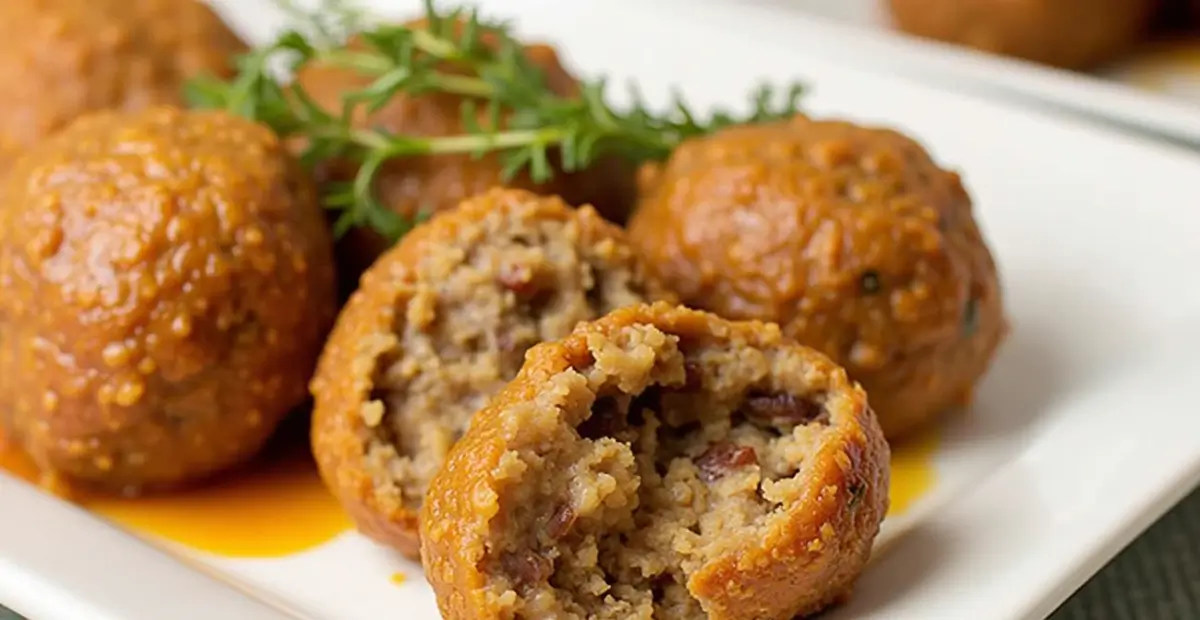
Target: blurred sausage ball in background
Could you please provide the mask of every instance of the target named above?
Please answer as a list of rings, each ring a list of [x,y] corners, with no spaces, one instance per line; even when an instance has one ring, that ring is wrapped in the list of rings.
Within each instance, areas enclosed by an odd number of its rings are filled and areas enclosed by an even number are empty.
[[[1158,0],[887,0],[893,20],[899,28],[914,35],[967,46],[984,51],[1069,69],[1088,69],[1113,59],[1133,46],[1147,32],[1158,4]]]
[[[201,73],[231,77],[233,56],[247,49],[245,45],[206,4],[198,0],[1,0],[0,5],[0,133],[0,175],[20,152],[88,111],[107,109],[134,110],[157,104],[182,104],[182,86],[187,79]]]

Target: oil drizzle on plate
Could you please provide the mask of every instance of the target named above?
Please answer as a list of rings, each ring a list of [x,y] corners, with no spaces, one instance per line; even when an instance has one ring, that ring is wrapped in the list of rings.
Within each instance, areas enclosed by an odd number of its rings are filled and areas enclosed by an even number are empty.
[[[893,517],[902,515],[935,486],[937,481],[935,457],[938,449],[940,436],[939,429],[933,428],[892,446],[890,504],[888,516]]]
[[[225,557],[252,558],[280,557],[314,548],[351,528],[348,518],[321,482],[304,442],[285,431],[263,457],[243,471],[197,489],[137,498],[119,498],[79,492],[73,499],[84,507],[136,533],[169,541],[193,549]],[[892,447],[890,516],[900,516],[936,485],[935,457],[940,437],[935,428]],[[36,484],[39,474],[33,463],[0,435],[0,468]],[[393,583],[402,583],[405,577],[400,573],[392,576]]]
[[[347,530],[351,524],[342,509],[321,483],[314,464],[304,445],[293,437],[281,437],[286,445],[274,445],[258,460],[242,471],[195,489],[135,498],[123,498],[73,491],[71,499],[96,514],[112,521],[137,534],[178,544],[188,548],[225,557],[246,558],[268,558],[284,556],[314,548]],[[40,477],[36,466],[14,446],[7,445],[0,434],[0,468],[35,484]]]

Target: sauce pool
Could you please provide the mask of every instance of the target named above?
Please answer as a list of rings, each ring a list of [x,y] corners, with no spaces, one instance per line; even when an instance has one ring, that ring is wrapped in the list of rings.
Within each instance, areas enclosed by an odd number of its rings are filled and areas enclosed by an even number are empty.
[[[934,428],[919,433],[900,443],[892,445],[891,463],[891,479],[889,517],[899,516],[905,513],[919,500],[935,487],[937,482],[936,456],[940,441],[940,429]]]
[[[293,437],[281,437],[293,441],[277,442],[245,469],[196,488],[161,494],[130,498],[109,496],[71,489],[71,500],[136,534],[168,541],[199,551],[230,558],[277,558],[308,550],[323,544],[350,528],[349,519],[320,481],[316,467],[304,444]],[[40,473],[29,458],[0,435],[0,469],[36,484]]]
[[[230,558],[278,558],[312,549],[350,529],[351,525],[344,512],[322,484],[305,442],[286,435],[243,471],[225,477],[203,487],[164,494],[132,498],[123,498],[76,492],[71,499],[96,514],[142,536],[169,541],[199,551]],[[888,516],[899,516],[936,485],[935,457],[940,437],[934,430],[892,447],[891,500]],[[40,479],[34,463],[0,434],[0,469],[34,484]],[[398,573],[391,580],[399,585],[406,578]]]

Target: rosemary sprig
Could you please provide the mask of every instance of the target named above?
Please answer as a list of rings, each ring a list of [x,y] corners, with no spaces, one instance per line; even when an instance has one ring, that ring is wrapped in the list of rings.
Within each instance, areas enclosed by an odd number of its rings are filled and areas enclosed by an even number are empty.
[[[677,92],[666,113],[654,113],[634,89],[632,106],[620,111],[608,103],[606,80],[583,81],[578,97],[561,97],[547,86],[541,69],[528,60],[506,24],[485,21],[473,10],[437,11],[429,0],[425,4],[426,28],[370,24],[344,0],[326,0],[316,12],[304,12],[288,1],[281,4],[296,23],[270,44],[257,48],[239,59],[237,76],[228,82],[206,77],[191,81],[186,93],[192,106],[224,109],[266,124],[283,137],[300,136],[308,142],[300,159],[309,165],[334,158],[353,161],[360,166],[352,182],[329,186],[324,205],[340,213],[334,228],[337,236],[356,226],[368,226],[394,240],[416,223],[380,205],[374,193],[375,179],[385,163],[396,158],[441,154],[467,154],[478,158],[493,152],[502,157],[505,181],[527,171],[532,180],[541,184],[554,176],[553,158],[564,172],[581,171],[603,155],[618,155],[636,162],[665,159],[681,141],[739,123],[762,122],[789,117],[797,112],[801,86],[792,85],[781,95],[767,85],[753,93],[752,111],[743,117],[721,109],[703,118],[691,109]],[[355,118],[378,110],[398,95],[417,96],[431,92],[461,95],[464,134],[430,137],[407,136],[359,126]],[[312,64],[350,69],[372,80],[364,89],[343,94],[341,110],[322,110],[301,86],[280,76],[280,61],[285,75]],[[362,44],[345,45],[354,36]]]

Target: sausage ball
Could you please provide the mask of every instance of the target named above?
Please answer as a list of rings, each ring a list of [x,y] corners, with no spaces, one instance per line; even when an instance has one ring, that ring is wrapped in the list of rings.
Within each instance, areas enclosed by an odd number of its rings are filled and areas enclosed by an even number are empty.
[[[504,158],[494,153],[480,157],[450,154],[400,158],[385,164],[377,178],[376,191],[382,205],[407,218],[456,207],[463,200],[499,185],[530,190],[547,195],[561,195],[569,204],[591,204],[611,220],[622,223],[635,198],[635,167],[618,159],[606,159],[589,169],[566,175],[557,166],[558,156],[550,154],[554,177],[545,184],[535,184],[527,173],[522,173],[506,183],[502,182]],[[370,115],[361,106],[354,121],[356,127],[378,128],[394,134],[431,137],[467,134],[461,109],[467,98],[454,94],[432,93],[414,96],[399,92],[384,106]],[[298,74],[298,83],[323,109],[341,111],[343,94],[367,88],[376,78],[345,68],[315,64],[304,67]],[[350,283],[389,245],[382,237],[367,228],[354,229],[339,246],[339,261]],[[579,95],[579,84],[562,64],[554,48],[542,43],[523,46],[525,58],[543,73],[546,86],[559,96],[572,97]],[[348,181],[358,169],[343,162],[329,162],[318,170],[318,177],[327,181]],[[489,121],[485,104],[478,105],[479,123],[486,126]],[[423,19],[407,24],[415,28],[427,27]],[[442,69],[455,72],[455,66],[447,64]],[[502,123],[512,111],[505,109]]]
[[[665,164],[645,169],[643,198],[629,226],[632,240],[661,278],[677,289],[686,304],[737,319],[777,321],[788,335],[829,355],[865,386],[887,437],[896,438],[944,410],[964,402],[987,367],[1006,330],[995,264],[972,214],[972,203],[957,174],[940,169],[918,143],[896,132],[798,116],[789,121],[732,128],[684,143]]]
[[[623,309],[575,329],[569,337],[532,348],[520,373],[475,419],[432,484],[421,520],[426,571],[445,619],[554,618],[564,620],[786,620],[812,614],[846,598],[867,561],[888,505],[889,449],[862,389],[825,356],[782,336],[776,325],[735,321],[662,303]]]
[[[1087,69],[1111,60],[1135,43],[1147,30],[1154,16],[1158,0],[889,0],[889,7],[895,23],[904,31],[919,36],[967,46],[984,51],[1069,69]]]
[[[23,150],[87,112],[108,109],[136,110],[159,104],[181,104],[182,84],[201,72],[228,78],[233,70],[232,56],[245,51],[245,45],[206,4],[197,0],[1,0],[0,9],[0,95],[0,175]]]
[[[417,514],[429,482],[476,410],[518,372],[529,346],[567,334],[575,324],[625,305],[670,297],[663,287],[647,275],[621,230],[603,220],[590,206],[574,210],[557,197],[542,197],[523,190],[496,189],[470,199],[415,229],[370,268],[341,314],[326,347],[312,385],[315,402],[311,443],[322,477],[365,534],[418,559]]]
[[[102,112],[86,116],[38,144],[16,163],[0,190],[0,364],[0,422],[46,472],[59,477],[126,493],[193,482],[242,462],[255,453],[286,413],[306,400],[306,384],[336,310],[331,238],[314,189],[277,137],[265,127],[219,112],[186,112],[167,106],[134,113]]]

